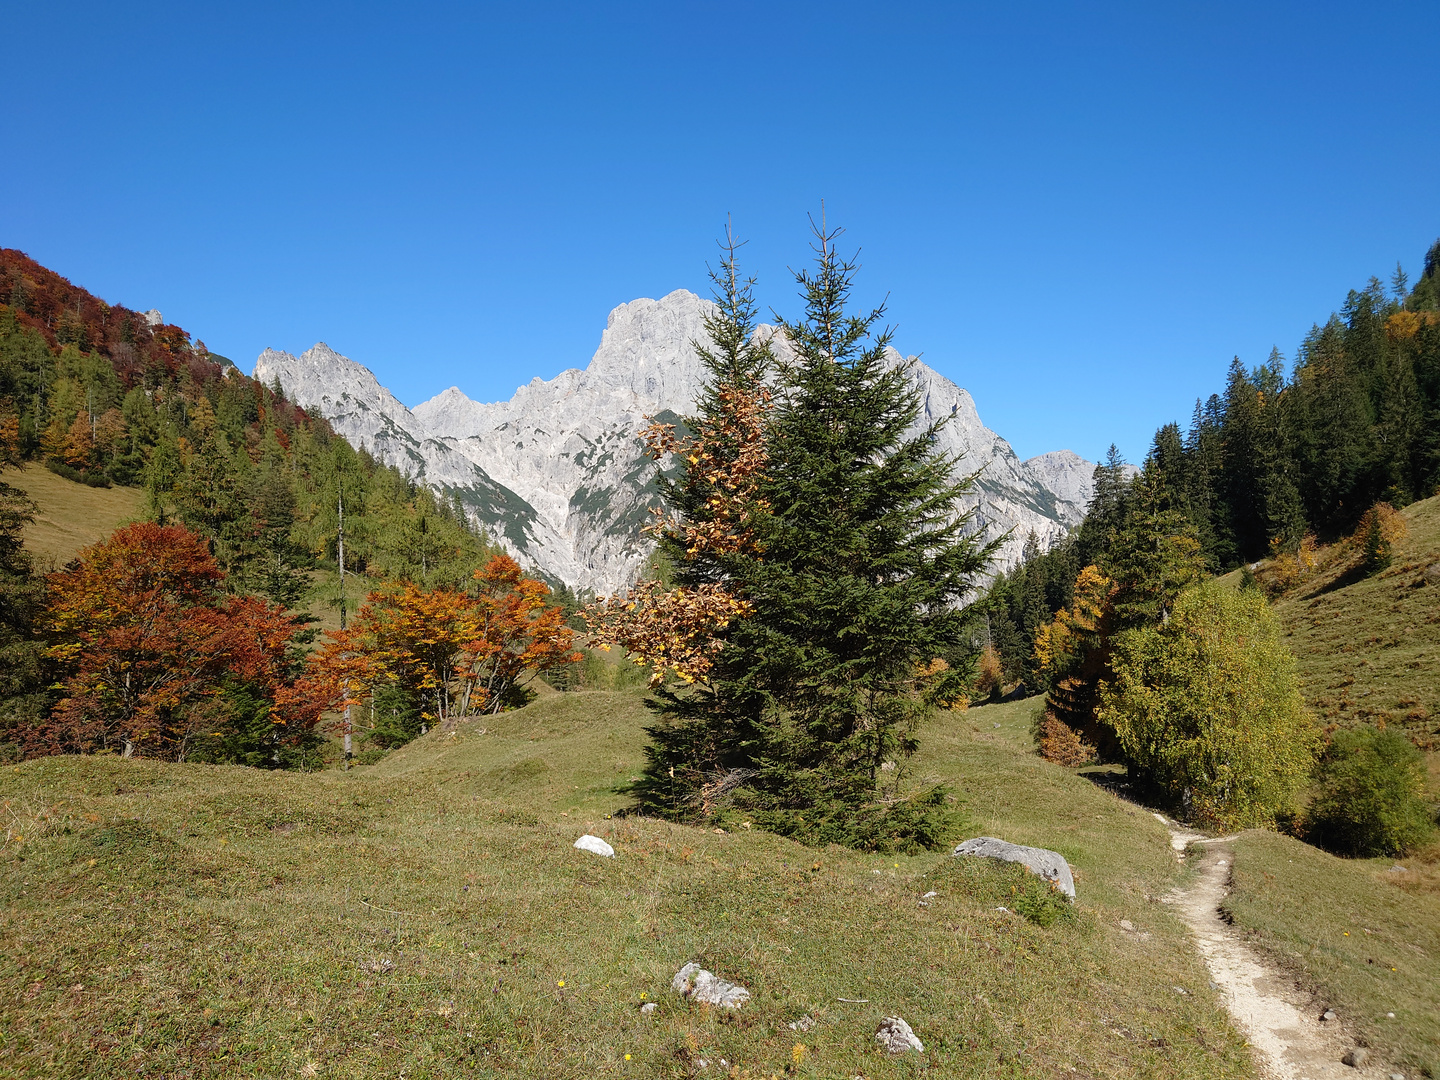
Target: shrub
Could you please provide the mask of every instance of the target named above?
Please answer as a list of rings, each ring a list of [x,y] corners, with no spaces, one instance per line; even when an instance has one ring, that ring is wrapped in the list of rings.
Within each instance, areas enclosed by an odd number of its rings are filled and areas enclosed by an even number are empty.
[[[1263,596],[1252,590],[1234,591],[1210,581],[1181,592],[1168,623],[1129,631],[1116,637],[1112,663],[1113,677],[1102,685],[1099,720],[1114,729],[1119,745],[1138,775],[1171,796],[1194,818],[1226,827],[1263,826],[1290,810],[1312,764],[1318,733],[1303,705],[1291,655],[1282,640],[1279,625]]]
[[[89,486],[99,488],[111,488],[111,481],[104,473],[78,469],[59,461],[51,459],[46,462],[46,467],[52,472],[66,479]]]
[[[1047,708],[1037,716],[1034,732],[1041,756],[1048,760],[1065,767],[1075,768],[1092,763],[1097,755],[1096,747],[1084,742],[1079,733],[1059,719],[1051,709]]]
[[[1392,562],[1394,545],[1404,538],[1407,532],[1406,520],[1388,503],[1379,502],[1364,514],[1352,538],[1352,542],[1361,549],[1362,557],[1361,565],[1366,574],[1375,574],[1388,568]]]
[[[1000,655],[992,645],[987,645],[979,658],[976,682],[977,700],[987,698],[993,701],[999,700],[1002,694],[1004,677]]]
[[[1427,842],[1434,832],[1431,813],[1424,800],[1425,765],[1422,755],[1406,738],[1395,732],[1363,728],[1337,733],[1322,760],[1318,774],[1319,792],[1310,810],[1310,838],[1333,852],[1358,857],[1400,855]]]

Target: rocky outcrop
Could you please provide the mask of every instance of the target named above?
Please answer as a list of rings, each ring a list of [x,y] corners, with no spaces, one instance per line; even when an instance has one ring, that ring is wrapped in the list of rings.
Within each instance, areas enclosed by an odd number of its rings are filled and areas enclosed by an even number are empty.
[[[1018,863],[1049,882],[1072,901],[1075,896],[1073,876],[1067,861],[1058,853],[1051,850],[1014,844],[994,837],[977,837],[963,842],[954,849],[954,856],[974,856]]]
[[[441,491],[456,493],[478,521],[525,562],[581,591],[610,592],[632,583],[649,557],[651,545],[641,530],[656,499],[653,464],[645,455],[637,434],[649,416],[668,421],[690,412],[706,375],[693,343],[702,338],[709,301],[681,289],[659,300],[641,299],[615,308],[589,366],[520,387],[509,401],[480,404],[453,387],[410,410],[393,397],[366,368],[320,344],[298,356],[266,349],[257,362],[254,374],[268,384],[276,379],[295,402],[324,416],[350,441]],[[979,474],[972,499],[975,527],[988,538],[1008,532],[996,568],[1015,564],[1031,531],[1046,547],[1082,518],[1094,466],[1066,450],[1021,462],[1005,440],[983,425],[969,393],[924,364],[891,352],[892,363],[909,365],[923,404],[917,430],[941,418],[938,447],[956,458],[957,474]]]

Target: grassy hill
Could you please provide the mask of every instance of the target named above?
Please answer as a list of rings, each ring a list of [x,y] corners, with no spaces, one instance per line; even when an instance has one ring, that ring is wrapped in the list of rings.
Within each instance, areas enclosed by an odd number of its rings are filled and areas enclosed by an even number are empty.
[[[622,802],[613,790],[638,768],[646,715],[639,693],[546,694],[525,709],[422,739],[371,767],[306,775],[108,758],[39,759],[0,771],[7,835],[0,873],[0,1074],[23,1076],[692,1076],[723,1058],[736,1076],[913,1077],[921,1065],[948,1076],[1232,1077],[1254,1072],[1177,919],[1158,900],[1181,875],[1155,818],[1029,752],[1027,701],[950,715],[932,729],[918,771],[957,785],[977,832],[1057,848],[1075,866],[1079,899],[1073,914],[1046,927],[999,908],[1024,907],[1021,871],[937,854],[904,859],[806,848],[758,831],[726,834],[607,815]],[[750,987],[755,998],[737,1015],[691,1006],[668,989],[675,970],[691,959]],[[881,1056],[872,1032],[888,1013],[907,1019],[928,1048],[920,1061]],[[572,841],[588,830],[616,845],[614,861],[574,851]],[[819,1023],[803,1034],[787,1026],[807,1014]]]
[[[1277,599],[1275,606],[1295,652],[1307,702],[1327,722],[1343,725],[1380,722],[1402,726],[1417,744],[1430,751],[1440,749],[1440,582],[1426,581],[1425,568],[1440,563],[1440,496],[1404,508],[1409,534],[1396,545],[1392,567],[1373,577],[1360,577],[1352,568],[1353,560],[1342,558],[1322,573]]]
[[[38,506],[33,522],[24,528],[25,547],[35,555],[37,568],[44,570],[62,566],[82,548],[106,538],[116,527],[139,516],[143,512],[144,494],[139,488],[122,487],[96,488],[64,478],[33,462],[18,470],[7,470],[0,479],[26,493]]]
[[[1341,1006],[1358,1034],[1422,1076],[1440,1073],[1440,844],[1403,859],[1340,859],[1286,837],[1254,832],[1237,841],[1233,893],[1226,906],[1235,923],[1302,982]],[[1296,658],[1306,702],[1326,725],[1380,724],[1399,727],[1427,752],[1432,798],[1440,798],[1440,582],[1428,581],[1424,570],[1440,561],[1440,500],[1440,496],[1412,504],[1403,511],[1409,534],[1396,545],[1392,567],[1373,577],[1360,577],[1352,554],[1331,550],[1326,569],[1277,598],[1274,605]]]

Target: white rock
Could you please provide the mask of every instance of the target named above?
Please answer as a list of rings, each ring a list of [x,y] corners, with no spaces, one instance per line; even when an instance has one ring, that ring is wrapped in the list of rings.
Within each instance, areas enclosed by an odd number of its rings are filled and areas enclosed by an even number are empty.
[[[739,1008],[752,996],[745,987],[721,979],[712,973],[700,967],[698,963],[692,962],[682,967],[672,981],[672,987],[675,991],[700,1003],[729,1008]]]
[[[929,899],[934,898],[938,896],[937,892],[932,890],[923,895],[922,899]]]
[[[637,435],[647,416],[689,414],[706,374],[691,342],[704,337],[703,320],[713,305],[688,291],[678,290],[659,300],[638,299],[613,309],[597,350],[585,370],[570,369],[549,380],[533,379],[506,402],[479,404],[454,387],[409,410],[384,389],[369,370],[320,343],[298,357],[268,348],[257,360],[254,376],[269,385],[275,378],[297,403],[326,417],[346,439],[438,490],[455,491],[472,516],[516,556],[574,587],[606,594],[631,583],[647,562],[653,543],[640,532],[655,496],[651,468]],[[987,538],[1009,532],[993,570],[1016,564],[1031,531],[1046,548],[1080,520],[1093,489],[1092,464],[1065,450],[1021,461],[1005,440],[982,424],[969,393],[917,360],[910,375],[922,399],[914,434],[938,418],[947,420],[937,436],[937,448],[957,457],[957,475],[983,470],[969,503],[976,507],[975,525]],[[891,364],[908,363],[897,351],[888,351]]]
[[[876,1038],[889,1054],[895,1055],[910,1051],[923,1052],[924,1046],[907,1023],[902,1018],[891,1016],[883,1019],[875,1034]]]
[[[1072,901],[1076,897],[1072,874],[1066,860],[1056,852],[1046,849],[1013,844],[994,837],[978,837],[965,841],[956,847],[953,854],[991,858],[1019,863],[1053,884]]]
[[[585,834],[574,843],[575,848],[606,857],[614,857],[615,852],[612,846],[602,839],[593,835]]]
[[[815,1022],[813,1018],[807,1014],[802,1016],[796,1021],[792,1022],[787,1025],[789,1029],[802,1033],[807,1032],[813,1027]]]
[[[651,1015],[657,1010],[658,1006],[656,1002],[647,1002],[642,1004],[639,1011],[643,1015]]]

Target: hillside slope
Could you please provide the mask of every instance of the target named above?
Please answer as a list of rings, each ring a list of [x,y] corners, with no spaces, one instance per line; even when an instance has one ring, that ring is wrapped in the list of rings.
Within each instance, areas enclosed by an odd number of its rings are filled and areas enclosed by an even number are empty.
[[[0,1028],[0,1073],[31,1078],[123,1075],[673,1077],[705,1075],[900,1078],[927,1066],[943,1077],[1253,1077],[1253,1066],[1172,911],[1157,901],[1178,877],[1165,830],[1150,816],[1029,753],[1027,701],[951,715],[930,730],[918,771],[955,784],[974,819],[971,831],[1056,847],[1077,871],[1077,913],[1046,928],[1012,913],[1024,873],[938,853],[909,859],[812,849],[754,831],[720,834],[643,819],[606,818],[622,801],[613,790],[638,768],[647,713],[638,693],[549,694],[524,709],[420,740],[371,767],[306,775],[104,758],[39,759],[0,772],[9,830],[0,867]],[[674,972],[690,959],[750,987],[755,998],[735,1016],[692,1006],[668,989]],[[927,1047],[921,1058],[885,1058],[872,1036],[881,1017],[904,1016]],[[573,840],[588,830],[616,845],[613,862],[573,850]],[[788,1027],[807,1014],[817,1022],[808,1032]]]
[[[0,480],[26,493],[37,505],[33,522],[23,529],[25,547],[35,556],[37,569],[43,570],[63,566],[82,548],[106,538],[117,526],[142,514],[144,495],[139,488],[117,486],[97,488],[69,480],[33,463],[16,470],[8,470],[0,475]]]
[[[1440,580],[1427,579],[1425,569],[1440,564],[1440,499],[1440,495],[1408,506],[1402,512],[1409,534],[1396,545],[1392,567],[1368,579],[1352,570],[1354,559],[1341,558],[1328,570],[1277,599],[1275,606],[1297,660],[1306,701],[1324,721],[1345,726],[1361,723],[1400,725],[1424,750],[1440,751]]]

